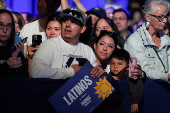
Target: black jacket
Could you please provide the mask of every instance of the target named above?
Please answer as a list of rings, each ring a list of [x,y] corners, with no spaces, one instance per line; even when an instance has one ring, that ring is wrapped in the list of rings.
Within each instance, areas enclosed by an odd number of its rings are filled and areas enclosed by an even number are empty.
[[[135,103],[139,104],[139,103],[143,96],[143,84],[142,79],[138,78],[137,80],[133,80],[133,79],[128,77],[128,71],[124,71],[124,72],[120,74],[124,74],[122,75],[116,75],[111,72],[107,75],[114,76],[122,76],[123,77],[124,76],[126,79],[128,83],[129,87],[130,94],[131,98],[131,104]],[[119,84],[120,86],[120,81]]]
[[[106,78],[113,87],[114,87],[115,91],[100,104],[92,113],[125,113],[125,111],[122,101],[123,97],[123,93],[120,88],[119,85],[119,83],[115,80],[114,80],[112,76],[108,75],[105,76]]]
[[[28,78],[29,74],[28,73],[28,63],[24,56],[22,52],[19,53],[18,57],[21,57],[22,62],[22,66],[21,66],[18,68],[10,68],[6,61],[7,60],[11,57],[11,48],[4,46],[0,46],[0,53],[1,51],[0,58],[0,78]]]

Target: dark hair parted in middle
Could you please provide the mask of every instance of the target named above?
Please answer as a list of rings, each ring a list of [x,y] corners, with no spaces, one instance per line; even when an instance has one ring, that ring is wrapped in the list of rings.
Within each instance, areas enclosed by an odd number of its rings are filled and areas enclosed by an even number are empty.
[[[97,44],[99,41],[103,36],[107,36],[111,37],[114,41],[115,45],[115,50],[117,48],[118,42],[118,38],[117,40],[118,34],[116,34],[116,33],[105,30],[101,30],[100,34],[96,39],[95,43]]]
[[[48,20],[46,24],[45,29],[46,29],[49,22],[52,21],[57,21],[61,24],[60,16],[58,15],[61,14],[57,12],[53,14],[51,14],[49,15]]]
[[[120,38],[120,33],[116,25],[113,21],[113,20],[107,17],[105,18],[99,18],[94,25],[92,32],[91,37],[88,44],[91,48],[92,46],[93,51],[94,50],[93,46],[96,41],[97,37],[96,32],[96,28],[99,21],[99,20],[104,19],[109,25],[112,29],[112,31],[114,31],[117,35],[117,37],[116,37],[118,41],[118,42],[117,46],[118,44],[122,49],[123,45],[121,42],[119,36]]]

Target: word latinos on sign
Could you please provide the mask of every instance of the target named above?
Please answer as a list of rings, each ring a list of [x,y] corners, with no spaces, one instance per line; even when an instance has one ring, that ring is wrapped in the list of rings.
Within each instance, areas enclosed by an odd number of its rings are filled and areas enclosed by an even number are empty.
[[[75,100],[87,89],[88,89],[88,86],[91,85],[92,85],[92,80],[89,79],[89,76],[85,75],[87,76],[84,76],[84,79],[81,79],[80,82],[79,82],[66,94],[68,95],[63,97],[63,98],[68,105],[71,105],[74,101]]]

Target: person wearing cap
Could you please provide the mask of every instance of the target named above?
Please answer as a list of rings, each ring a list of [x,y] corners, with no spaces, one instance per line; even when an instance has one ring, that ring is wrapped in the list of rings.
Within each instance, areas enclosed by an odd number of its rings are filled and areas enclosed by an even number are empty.
[[[90,10],[85,12],[86,15],[87,13],[87,18],[86,27],[87,27],[86,31],[82,34],[81,35],[79,40],[85,44],[88,44],[89,40],[90,39],[92,30],[95,23],[100,17],[105,18],[106,17],[106,13],[105,10],[99,7],[94,7],[96,8],[91,8]]]
[[[85,12],[87,15],[87,20],[91,17],[92,26],[94,26],[95,22],[99,19],[97,18],[104,17],[105,18],[106,17],[106,13],[105,10],[99,7],[94,7],[96,8],[91,8],[90,10]]]
[[[92,49],[88,46],[78,41],[80,34],[84,32],[86,29],[86,20],[84,12],[77,8],[71,7],[66,9],[65,9],[61,15],[60,13],[61,23],[62,21],[61,28],[61,33],[62,34],[57,37],[46,40],[40,45],[34,56],[32,60],[31,69],[31,76],[34,78],[41,78],[62,79],[66,79],[71,77],[83,66],[79,66],[81,60],[87,59],[91,64],[94,67],[91,72],[93,78],[99,78],[104,72],[104,71],[101,67],[97,66],[96,59]]]

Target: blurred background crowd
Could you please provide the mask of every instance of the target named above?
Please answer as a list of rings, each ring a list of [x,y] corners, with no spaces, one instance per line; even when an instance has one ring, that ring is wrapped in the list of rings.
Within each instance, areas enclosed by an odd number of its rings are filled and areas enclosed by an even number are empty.
[[[145,0],[81,0],[81,2],[87,10],[91,10],[89,9],[96,7],[100,7],[105,9],[107,14],[108,14],[114,11],[114,9],[123,8],[130,16],[131,21],[131,25],[134,25],[134,29],[136,29],[136,26],[142,23],[137,23],[143,21],[142,14],[140,10],[140,7],[144,4]],[[38,0],[4,0],[6,4],[8,10],[16,12],[21,13],[25,20],[25,23],[29,23],[38,19],[39,17],[37,9],[37,2]],[[70,7],[76,7],[76,5],[73,0],[68,0],[68,3]],[[57,11],[57,12],[61,12],[61,6]]]

